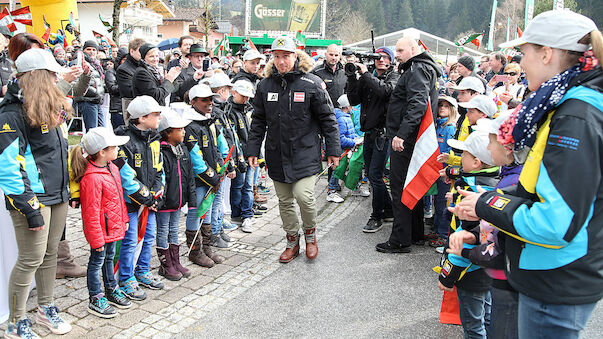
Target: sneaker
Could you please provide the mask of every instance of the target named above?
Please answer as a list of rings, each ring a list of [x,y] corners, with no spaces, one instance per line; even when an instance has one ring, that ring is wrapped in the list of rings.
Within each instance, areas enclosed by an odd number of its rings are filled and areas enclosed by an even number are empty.
[[[222,226],[223,230],[227,231],[231,231],[237,229],[238,227],[238,225],[229,222],[225,219],[223,219]]]
[[[145,300],[147,296],[146,293],[140,287],[137,280],[133,276],[127,280],[119,283],[121,291],[126,295],[129,299],[139,301]]]
[[[14,324],[9,322],[7,328],[4,333],[4,337],[7,338],[22,339],[20,338],[35,339],[41,338],[34,332],[31,329],[32,324],[30,320],[25,318]]]
[[[424,219],[429,219],[433,217],[433,211],[431,208],[430,210],[424,211]]]
[[[126,309],[130,308],[132,304],[128,299],[125,294],[120,288],[116,287],[113,291],[106,291],[105,296],[109,304],[121,309]]]
[[[327,201],[329,202],[340,203],[344,201],[344,199],[335,191],[329,191],[327,195]]]
[[[146,272],[143,274],[135,276],[136,280],[144,287],[155,290],[163,289],[164,288],[164,284],[157,278],[152,275],[151,272]]]
[[[266,193],[270,192],[270,189],[267,187],[261,184],[257,186],[257,188],[260,194],[261,193]]]
[[[99,296],[94,296],[90,297],[90,301],[88,307],[88,312],[99,317],[108,319],[116,317],[118,314],[116,310],[109,304],[107,299],[102,294]]]
[[[382,221],[378,219],[375,219],[371,218],[367,223],[363,229],[363,232],[368,233],[374,233],[378,231],[382,228]]]
[[[378,252],[387,253],[409,253],[412,251],[411,250],[410,246],[404,246],[392,244],[391,242],[387,241],[383,243],[381,243],[376,245],[376,249]]]
[[[438,247],[435,249],[437,253],[443,254],[444,250],[444,246],[440,246],[442,247]]]
[[[440,238],[433,239],[429,241],[429,246],[437,248],[437,247],[441,247],[445,245],[446,243],[446,239],[439,237]]]
[[[220,234],[212,234],[210,242],[210,245],[219,248],[229,248],[230,246],[230,244],[223,239]]]
[[[245,232],[246,233],[252,233],[253,222],[251,218],[247,218],[245,219],[244,219],[242,224],[241,231]]]
[[[394,220],[393,211],[391,210],[385,210],[382,218],[383,222],[393,222]]]
[[[38,306],[37,311],[36,318],[36,322],[47,327],[52,333],[62,335],[67,333],[71,331],[72,326],[64,320],[59,316],[59,309],[52,304],[44,306]]]
[[[243,218],[239,216],[240,217],[231,217],[230,220],[232,224],[239,226],[242,224],[243,220]]]
[[[260,211],[264,211],[268,210],[268,208],[260,204],[254,202],[253,205],[253,209],[259,210]]]
[[[222,239],[227,242],[231,242],[231,239],[224,231],[223,229],[219,234]]]
[[[368,197],[370,196],[370,192],[367,186],[363,185],[360,185],[357,190],[356,190],[352,192],[352,196],[357,196]]]
[[[252,209],[254,214],[254,216],[260,216],[264,214],[265,213],[261,211],[256,209]]]

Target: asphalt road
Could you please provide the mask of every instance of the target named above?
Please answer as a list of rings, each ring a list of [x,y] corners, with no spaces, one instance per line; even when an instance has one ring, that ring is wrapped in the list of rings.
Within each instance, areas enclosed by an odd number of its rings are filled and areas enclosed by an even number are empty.
[[[319,257],[313,262],[308,262],[303,253],[292,262],[283,266],[249,290],[221,307],[179,336],[190,338],[202,337],[207,338],[323,337],[434,338],[462,338],[461,326],[439,324],[439,310],[442,295],[437,286],[436,274],[430,269],[439,262],[439,256],[430,246],[414,247],[411,254],[384,254],[374,251],[375,244],[387,239],[392,225],[388,223],[380,232],[373,234],[364,234],[361,229],[369,214],[370,201],[366,200],[353,207],[353,211],[337,209],[332,218],[336,224],[319,242]],[[599,305],[582,337],[597,338],[603,331],[603,307]],[[346,199],[363,199],[355,196]]]

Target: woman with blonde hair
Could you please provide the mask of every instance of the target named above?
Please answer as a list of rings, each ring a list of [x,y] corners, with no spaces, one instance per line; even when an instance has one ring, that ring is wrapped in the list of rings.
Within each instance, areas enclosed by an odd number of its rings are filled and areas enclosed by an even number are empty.
[[[505,66],[504,70],[504,74],[507,78],[507,80],[503,81],[504,86],[497,87],[492,91],[491,96],[493,97],[497,97],[506,105],[510,107],[509,102],[513,100],[518,102],[522,102],[526,88],[522,83],[518,81],[521,75],[521,68],[519,64],[515,63],[510,63]]]
[[[51,54],[43,49],[33,48],[23,52],[15,61],[17,73],[15,80],[9,83],[6,95],[0,106],[0,147],[3,151],[0,155],[0,188],[5,193],[6,203],[13,223],[19,256],[10,276],[8,291],[10,316],[5,334],[7,338],[37,338],[31,330],[31,323],[26,316],[26,303],[29,293],[29,288],[35,276],[38,295],[37,323],[47,327],[55,334],[66,334],[72,327],[58,315],[59,309],[53,304],[53,293],[56,270],[58,244],[65,226],[69,193],[67,187],[69,182],[67,160],[68,141],[65,120],[69,117],[71,108],[64,95],[57,87],[57,74],[70,71],[59,66]]]

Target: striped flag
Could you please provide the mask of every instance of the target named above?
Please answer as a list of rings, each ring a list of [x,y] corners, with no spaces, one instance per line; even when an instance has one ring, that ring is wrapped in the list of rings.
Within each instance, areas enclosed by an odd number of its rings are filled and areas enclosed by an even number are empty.
[[[10,12],[10,14],[14,21],[22,24],[32,26],[32,15],[30,11],[29,6],[27,6]]]
[[[16,31],[18,29],[17,28],[7,8],[3,8],[5,9],[0,13],[0,26],[4,26],[8,28],[11,33]]]
[[[416,142],[410,162],[402,195],[401,202],[412,210],[416,204],[427,192],[433,184],[439,177],[439,171],[443,168],[441,163],[436,160],[440,153],[437,141],[435,127],[430,103],[427,108],[419,127],[419,131]]]
[[[48,23],[45,18],[45,15],[43,15],[43,21],[45,32],[43,36],[42,35],[42,39],[48,41],[48,40],[50,36],[51,31],[51,27]]]
[[[257,48],[251,39],[252,38],[247,37],[248,43],[248,45],[250,49],[253,49],[257,50]]]

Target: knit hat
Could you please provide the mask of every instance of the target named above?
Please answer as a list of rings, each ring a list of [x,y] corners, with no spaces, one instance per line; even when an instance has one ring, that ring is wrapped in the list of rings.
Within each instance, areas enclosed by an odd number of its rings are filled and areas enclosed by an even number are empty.
[[[115,61],[115,68],[117,68],[121,62],[128,54],[129,53],[127,49],[123,47],[122,47],[118,49],[117,55]]]
[[[458,63],[459,63],[471,71],[473,71],[475,68],[475,61],[471,56],[467,55],[463,55],[458,59]]]
[[[82,50],[84,50],[89,47],[94,47],[97,51],[99,48],[98,43],[93,40],[87,40],[84,44]]]
[[[145,59],[147,53],[152,49],[156,48],[156,46],[150,43],[146,43],[141,46],[140,45],[139,51],[141,55],[141,59]]]
[[[394,52],[388,47],[384,46],[382,47],[381,47],[374,52],[378,53],[382,53],[380,52],[386,53],[389,57],[391,62],[395,61],[394,60]]]

